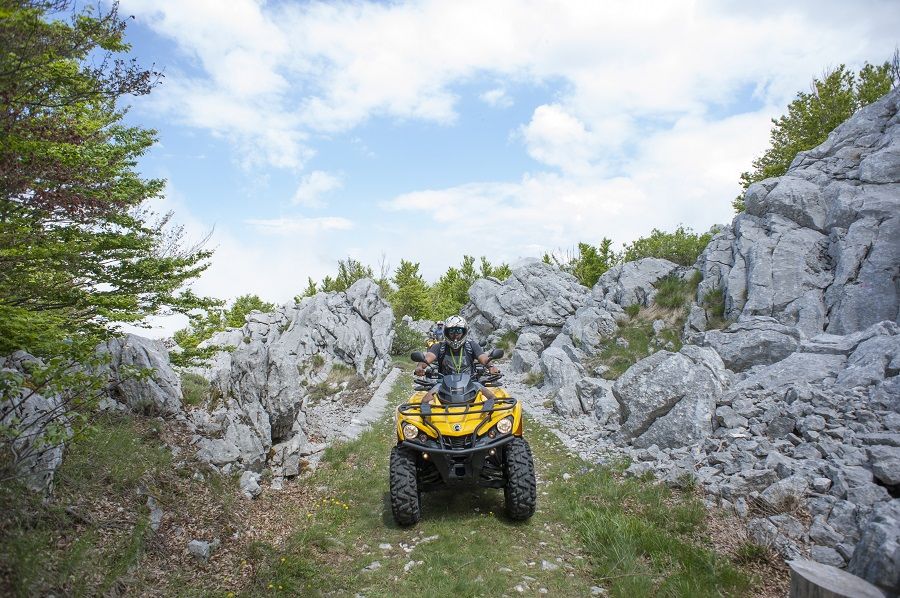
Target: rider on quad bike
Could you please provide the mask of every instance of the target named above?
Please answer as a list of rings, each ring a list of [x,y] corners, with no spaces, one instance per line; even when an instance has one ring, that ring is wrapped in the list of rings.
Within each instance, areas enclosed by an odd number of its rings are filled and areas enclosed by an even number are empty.
[[[452,316],[447,320],[443,330],[444,340],[430,345],[424,356],[424,362],[419,363],[414,373],[418,377],[424,376],[426,367],[437,361],[439,375],[460,374],[468,371],[472,375],[476,374],[476,362],[488,368],[488,372],[492,375],[498,374],[499,370],[494,366],[489,366],[490,356],[476,341],[467,338],[468,329],[466,320],[460,316]],[[434,396],[435,386],[426,395],[422,402],[437,404],[438,399]],[[495,399],[494,395],[482,385],[476,382],[487,398]]]
[[[414,352],[410,357],[419,364],[416,369],[415,392],[408,401],[397,408],[396,417],[397,445],[392,449],[390,463],[390,496],[393,515],[399,525],[412,525],[421,518],[421,492],[443,487],[478,486],[504,489],[506,515],[512,520],[525,520],[532,516],[536,507],[536,481],[530,448],[523,436],[522,405],[499,387],[500,372],[488,363],[503,356],[500,348],[487,353],[475,342],[466,340],[467,326],[463,318],[455,316],[448,319],[445,329],[446,341],[429,349],[429,353]]]

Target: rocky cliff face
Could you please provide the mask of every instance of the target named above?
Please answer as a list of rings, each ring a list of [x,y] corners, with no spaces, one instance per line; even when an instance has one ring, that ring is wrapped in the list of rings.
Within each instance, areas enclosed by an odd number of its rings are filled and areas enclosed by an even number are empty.
[[[900,250],[900,121],[898,110],[900,96],[896,90],[883,99],[867,107],[833,131],[824,144],[798,155],[785,176],[753,184],[745,194],[746,211],[712,241],[697,264],[704,276],[699,295],[719,287],[725,291],[727,316],[734,320],[749,316],[767,316],[794,327],[807,338],[822,332],[847,335],[885,320],[898,321]]]

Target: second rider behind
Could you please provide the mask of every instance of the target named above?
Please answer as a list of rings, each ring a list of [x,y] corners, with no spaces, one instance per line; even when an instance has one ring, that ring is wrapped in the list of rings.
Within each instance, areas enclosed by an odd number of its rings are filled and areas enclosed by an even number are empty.
[[[440,374],[445,375],[464,373],[475,374],[475,365],[476,361],[488,367],[490,357],[476,341],[466,338],[468,329],[466,320],[460,316],[451,316],[444,324],[444,340],[432,345],[425,354],[425,362],[418,365],[415,371],[416,376],[424,375],[426,366],[437,361]],[[437,402],[430,390],[428,396],[423,398],[423,402]],[[482,386],[481,390],[488,398],[492,398],[492,393]],[[495,375],[499,370],[493,366],[489,366],[488,372]]]

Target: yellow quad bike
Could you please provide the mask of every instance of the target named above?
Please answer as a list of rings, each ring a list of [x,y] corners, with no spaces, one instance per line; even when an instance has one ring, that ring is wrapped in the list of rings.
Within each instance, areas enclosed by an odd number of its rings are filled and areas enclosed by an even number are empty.
[[[536,506],[536,480],[531,450],[523,435],[523,416],[521,404],[499,387],[500,374],[489,374],[479,363],[475,375],[467,373],[444,375],[437,374],[434,366],[429,366],[424,377],[414,379],[414,393],[407,402],[398,407],[396,413],[397,445],[392,448],[390,462],[390,498],[394,520],[401,526],[413,525],[420,520],[422,493],[439,488],[475,486],[504,489],[506,515],[513,520],[526,520],[534,514]],[[422,400],[428,390],[434,388],[441,405],[422,404]],[[480,390],[478,382],[493,389],[494,399],[487,399]],[[424,362],[424,353],[415,351],[411,356],[413,361]],[[491,359],[502,358],[503,350],[496,349],[491,352]]]

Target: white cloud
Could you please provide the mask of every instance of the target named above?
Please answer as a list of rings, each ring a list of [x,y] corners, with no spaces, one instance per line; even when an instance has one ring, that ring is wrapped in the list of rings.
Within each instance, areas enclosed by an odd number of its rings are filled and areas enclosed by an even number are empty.
[[[342,187],[342,183],[339,178],[327,172],[316,170],[303,177],[291,201],[292,204],[310,207],[320,207],[324,205],[321,196]]]
[[[286,235],[298,233],[304,233],[309,234],[326,231],[347,230],[353,228],[353,222],[345,218],[337,217],[305,218],[299,216],[294,218],[260,219],[249,219],[244,222],[263,234]]]
[[[480,94],[479,99],[490,106],[501,108],[509,108],[514,104],[514,100],[508,95],[505,89],[501,88],[495,88]]]
[[[585,1],[561,3],[507,0],[487,4],[473,0],[449,3],[437,0],[409,3],[344,2],[276,3],[242,0],[222,4],[208,0],[125,0],[122,7],[174,42],[205,74],[200,82],[184,80],[184,73],[172,73],[158,95],[168,94],[168,109],[189,123],[232,138],[249,155],[262,155],[275,166],[297,168],[311,155],[310,131],[343,131],[379,115],[452,123],[458,118],[456,85],[484,73],[496,81],[541,82],[562,81],[566,90],[551,108],[580,122],[596,139],[594,150],[622,147],[643,135],[630,124],[644,117],[670,122],[686,115],[703,115],[718,103],[728,103],[736,90],[750,86],[764,103],[782,105],[794,95],[798,81],[805,81],[825,65],[876,59],[891,53],[900,24],[900,11],[890,10],[890,3],[873,0],[849,10],[844,2],[769,3],[751,8],[732,3],[659,0],[630,4]],[[509,100],[502,85],[481,95],[482,100],[502,107]],[[554,161],[557,152],[537,143],[529,149]],[[537,127],[545,116],[537,113],[529,127]]]

